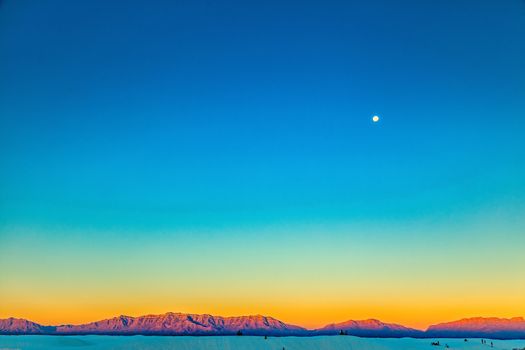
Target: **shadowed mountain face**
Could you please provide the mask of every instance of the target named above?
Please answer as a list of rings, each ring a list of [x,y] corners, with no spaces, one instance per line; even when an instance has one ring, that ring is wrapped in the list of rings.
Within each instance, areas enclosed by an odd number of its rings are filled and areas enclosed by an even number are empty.
[[[426,332],[429,336],[440,337],[488,337],[487,334],[494,338],[508,339],[511,338],[525,338],[525,320],[521,317],[517,317],[508,319],[502,318],[485,318],[477,317],[475,318],[467,318],[456,321],[438,324],[430,326]]]
[[[329,335],[330,334],[338,334],[342,331],[348,335],[368,337],[417,337],[423,335],[422,331],[395,324],[384,323],[375,319],[369,319],[367,320],[361,320],[357,321],[351,320],[340,323],[330,324],[314,331],[317,334]]]
[[[406,337],[423,338],[444,337],[459,338],[480,337],[498,339],[525,339],[525,319],[518,317],[509,319],[493,318],[472,318],[430,326],[425,332],[395,324],[384,323],[374,319],[357,321],[351,320],[342,323],[330,324],[320,329],[308,330],[297,326],[286,324],[273,318],[259,315],[251,316],[227,317],[205,315],[174,313],[167,313],[162,315],[149,315],[137,317],[122,316],[86,324],[78,325],[43,326],[27,320],[11,318],[0,320],[0,334],[56,334],[62,335],[85,334],[131,335],[135,334],[152,335],[233,335],[240,331],[245,335],[301,336],[328,335],[344,334],[365,337],[390,337],[395,338]]]

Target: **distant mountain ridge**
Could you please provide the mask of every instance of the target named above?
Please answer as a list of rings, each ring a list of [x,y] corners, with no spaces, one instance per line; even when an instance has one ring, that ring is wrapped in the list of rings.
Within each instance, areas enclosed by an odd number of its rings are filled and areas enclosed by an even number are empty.
[[[168,313],[161,315],[147,315],[138,317],[122,316],[91,323],[79,325],[65,325],[56,327],[56,332],[62,334],[145,334],[180,335],[232,335],[240,331],[244,334],[251,335],[263,334],[274,335],[302,333],[306,329],[296,326],[286,324],[273,318],[259,315],[250,316],[228,317],[214,316],[206,314],[201,315],[197,314]]]
[[[0,319],[0,334],[44,334],[48,332],[52,332],[54,329],[54,327],[47,327],[24,319],[12,318],[6,319]]]
[[[149,315],[134,317],[121,315],[113,318],[85,324],[75,325],[43,326],[27,320],[10,318],[5,320],[0,320],[0,334],[60,334],[64,335],[99,334],[130,335],[134,334],[155,335],[233,335],[240,331],[244,335],[304,335],[308,330],[298,326],[286,324],[271,317],[258,315],[233,317],[214,316],[206,314],[194,314],[170,313],[159,315]]]
[[[482,337],[489,334],[496,338],[506,339],[519,338],[525,338],[525,321],[523,317],[516,317],[508,319],[504,318],[488,317],[490,318],[475,317],[473,318],[465,318],[460,320],[433,325],[428,328],[426,332],[429,335],[436,337]]]
[[[216,316],[205,314],[190,314],[169,312],[161,315],[146,315],[137,317],[125,316],[120,316],[95,322],[78,325],[68,325],[46,326],[23,319],[14,318],[0,319],[0,335],[35,334],[74,335],[91,334],[114,335],[234,335],[239,332],[245,335],[294,336],[334,335],[342,333],[346,335],[365,337],[387,337],[398,338],[403,337],[426,338],[465,338],[480,337],[498,339],[525,339],[525,321],[521,316],[508,319],[492,317],[488,318],[476,317],[432,325],[425,331],[414,329],[397,324],[385,323],[375,319],[361,320],[349,320],[344,322],[330,324],[321,328],[310,330],[283,322],[271,317],[259,315],[231,317]]]
[[[339,323],[330,324],[318,329],[314,330],[315,333],[321,335],[340,334],[342,330],[344,335],[349,335],[365,337],[417,337],[423,335],[423,331],[411,328],[396,324],[385,323],[376,319],[370,319],[366,320],[350,320]]]

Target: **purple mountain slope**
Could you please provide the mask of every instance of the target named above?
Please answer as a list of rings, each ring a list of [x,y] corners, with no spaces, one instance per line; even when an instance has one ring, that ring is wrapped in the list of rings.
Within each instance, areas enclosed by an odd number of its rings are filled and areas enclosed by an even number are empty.
[[[0,334],[42,334],[51,333],[55,331],[55,327],[50,327],[44,326],[24,319],[12,318],[6,319],[0,319]]]
[[[348,335],[368,337],[417,337],[423,335],[422,331],[406,327],[396,324],[384,323],[375,319],[370,319],[366,320],[349,320],[344,322],[331,324],[319,329],[315,330],[315,334],[338,334],[342,333]]]
[[[295,335],[300,336],[344,334],[365,337],[412,337],[421,338],[456,337],[460,338],[479,337],[499,339],[525,339],[525,321],[521,316],[509,319],[499,318],[471,318],[430,326],[425,332],[400,325],[386,323],[373,319],[357,321],[351,320],[345,322],[331,324],[315,330],[309,330],[296,326],[284,323],[274,318],[260,315],[232,317],[176,313],[167,313],[160,315],[147,315],[138,317],[122,316],[85,324],[77,325],[44,326],[27,320],[14,318],[0,319],[0,335],[13,334],[54,334],[59,335],[94,334],[129,335],[139,334],[147,335],[233,335],[240,332],[244,335],[263,335],[284,336]]]
[[[430,336],[439,337],[488,337],[505,339],[514,338],[525,338],[525,320],[521,317],[516,317],[508,319],[491,317],[490,318],[476,317],[474,318],[467,318],[455,321],[430,326],[425,333]]]
[[[162,315],[149,315],[137,317],[123,316],[82,325],[66,325],[57,327],[57,333],[66,334],[135,334],[156,334],[189,335],[235,334],[239,331],[246,335],[262,334],[275,335],[300,333],[305,331],[303,328],[286,324],[273,318],[258,315],[254,316],[226,317],[219,316],[175,313],[167,313]]]
[[[122,316],[81,325],[64,325],[49,327],[45,327],[29,321],[19,320],[14,323],[4,319],[0,325],[0,332],[14,334],[138,334],[181,335],[228,335],[235,334],[240,331],[247,335],[300,335],[306,332],[304,328],[286,324],[273,318],[259,315],[234,317],[223,317],[219,316],[175,313],[167,313],[160,315],[147,315],[138,317]]]

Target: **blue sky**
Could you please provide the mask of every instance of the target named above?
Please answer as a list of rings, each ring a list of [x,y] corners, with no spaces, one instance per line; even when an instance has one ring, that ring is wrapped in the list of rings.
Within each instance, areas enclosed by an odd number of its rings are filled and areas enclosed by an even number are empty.
[[[73,244],[72,251],[82,251],[84,239],[118,244],[117,253],[137,248],[123,238],[131,236],[160,246],[174,244],[196,232],[208,235],[232,249],[246,249],[241,242],[251,233],[287,245],[310,237],[306,232],[318,232],[313,242],[366,242],[367,235],[400,247],[410,245],[416,235],[430,238],[414,244],[421,248],[441,243],[467,245],[477,236],[489,248],[496,233],[508,236],[508,245],[499,250],[498,257],[513,253],[523,243],[525,198],[525,3],[521,1],[251,1],[128,1],[50,1],[4,0],[0,6],[0,244],[13,261],[29,253],[20,237],[37,237],[44,253],[60,246],[63,239]],[[392,246],[380,244],[371,247],[366,252],[381,254]],[[188,245],[188,251],[198,253],[204,247],[197,241]],[[301,261],[309,258],[302,251],[289,257]],[[379,124],[370,122],[375,113],[381,117]]]

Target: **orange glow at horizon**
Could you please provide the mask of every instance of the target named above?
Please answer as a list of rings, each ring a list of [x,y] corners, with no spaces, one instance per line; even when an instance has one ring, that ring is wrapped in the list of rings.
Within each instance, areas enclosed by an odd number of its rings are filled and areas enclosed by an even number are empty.
[[[470,317],[502,317],[507,318],[525,315],[525,309],[516,309],[518,297],[501,305],[478,307],[467,305],[452,307],[446,307],[444,302],[438,303],[428,306],[417,303],[405,304],[405,307],[398,305],[339,305],[335,303],[321,303],[317,306],[307,305],[298,305],[289,300],[290,307],[286,308],[284,300],[279,306],[266,306],[259,309],[232,305],[228,305],[223,307],[213,306],[214,302],[203,303],[204,306],[198,306],[193,303],[178,307],[173,304],[159,305],[148,303],[141,305],[126,306],[118,301],[98,304],[94,303],[77,304],[73,301],[51,304],[45,306],[28,304],[11,307],[2,306],[0,313],[0,318],[14,317],[27,319],[31,321],[46,325],[71,324],[82,324],[123,315],[135,317],[150,314],[162,314],[168,312],[176,312],[200,314],[210,314],[220,316],[236,316],[260,314],[273,317],[287,323],[296,325],[311,329],[322,327],[328,324],[342,322],[348,320],[360,320],[374,318],[387,323],[394,323],[413,328],[424,330],[430,325]]]
[[[371,229],[364,235],[357,228],[336,227],[329,232],[337,239],[327,239],[325,229],[318,231],[297,229],[300,234],[281,235],[277,229],[271,234],[279,237],[278,241],[268,239],[266,232],[204,239],[195,234],[189,239],[167,234],[158,240],[147,237],[127,242],[125,247],[116,251],[103,241],[91,241],[88,235],[68,232],[68,236],[59,233],[52,239],[40,232],[16,231],[4,234],[0,248],[0,266],[9,266],[9,273],[0,274],[0,318],[14,317],[23,318],[43,324],[86,323],[124,314],[134,316],[175,312],[232,316],[260,314],[276,318],[284,322],[310,328],[343,321],[373,318],[424,330],[428,325],[467,317],[484,316],[506,317],[525,316],[525,280],[523,276],[524,257],[521,250],[525,237],[514,233],[505,240],[495,240],[501,234],[492,229],[481,236],[482,228],[474,227],[463,231],[463,242],[454,237],[454,244],[435,238],[429,250],[428,236],[435,234],[430,230],[397,248],[395,235],[379,233]],[[487,259],[485,252],[498,252],[497,259]],[[375,240],[382,240],[382,245],[375,244]]]

